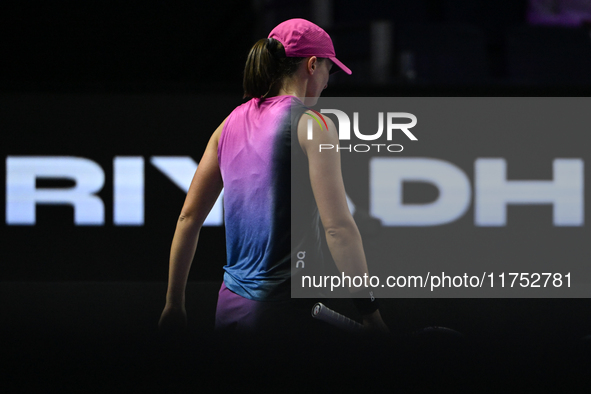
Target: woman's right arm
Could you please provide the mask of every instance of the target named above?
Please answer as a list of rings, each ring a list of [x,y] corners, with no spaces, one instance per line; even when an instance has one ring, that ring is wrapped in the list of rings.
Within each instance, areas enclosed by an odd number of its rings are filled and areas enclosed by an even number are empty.
[[[196,250],[199,234],[204,221],[215,203],[223,187],[217,152],[219,140],[225,119],[211,137],[193,178],[178,220],[172,243],[170,255],[168,286],[166,297],[166,304],[159,322],[160,329],[165,330],[181,329],[186,327],[185,296],[185,289],[190,269]]]

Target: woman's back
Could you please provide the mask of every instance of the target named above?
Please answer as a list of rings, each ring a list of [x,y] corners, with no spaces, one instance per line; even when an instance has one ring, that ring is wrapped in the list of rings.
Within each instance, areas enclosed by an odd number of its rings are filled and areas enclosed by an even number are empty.
[[[291,113],[292,101],[298,99],[291,96],[277,96],[264,99],[252,99],[235,109],[226,120],[218,145],[218,160],[224,184],[224,200],[227,253],[224,281],[229,289],[238,294],[254,300],[264,300],[289,297],[290,257],[290,162],[291,136]]]

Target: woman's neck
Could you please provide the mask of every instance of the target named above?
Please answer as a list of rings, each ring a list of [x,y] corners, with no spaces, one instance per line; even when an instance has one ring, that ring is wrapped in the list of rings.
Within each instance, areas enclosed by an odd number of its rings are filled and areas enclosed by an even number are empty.
[[[287,95],[294,96],[298,98],[303,102],[305,96],[307,81],[302,82],[297,80],[297,78],[292,78],[284,82],[279,90],[278,89],[277,95]]]

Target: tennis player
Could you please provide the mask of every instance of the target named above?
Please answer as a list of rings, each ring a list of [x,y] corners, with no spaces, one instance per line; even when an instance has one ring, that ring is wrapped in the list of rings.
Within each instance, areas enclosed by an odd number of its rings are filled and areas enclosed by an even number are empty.
[[[351,75],[351,70],[336,58],[332,40],[322,28],[304,19],[291,19],[280,24],[264,39],[258,40],[249,53],[244,72],[244,98],[251,99],[239,106],[220,124],[211,137],[193,179],[178,221],[171,248],[168,287],[165,307],[159,322],[160,329],[186,327],[185,288],[202,225],[223,188],[227,251],[227,261],[216,310],[216,329],[242,331],[276,330],[291,327],[303,327],[311,320],[310,311],[316,300],[297,300],[291,298],[290,289],[293,257],[304,248],[308,266],[321,265],[320,220],[323,227],[330,252],[339,270],[350,276],[367,274],[367,265],[360,235],[347,205],[338,152],[319,152],[319,143],[338,144],[338,137],[335,125],[329,118],[324,118],[328,127],[323,129],[314,121],[313,139],[307,139],[307,114],[314,115],[307,107],[313,105],[326,87],[331,73],[339,70]],[[364,292],[351,298],[363,317],[363,325],[370,330],[387,331],[374,298],[367,289],[349,289]],[[296,216],[301,233],[295,234],[298,246],[292,250],[291,239],[292,148],[294,153],[294,165],[304,168],[305,179],[299,180],[303,197],[295,201]],[[297,132],[292,132],[292,124],[297,125]]]

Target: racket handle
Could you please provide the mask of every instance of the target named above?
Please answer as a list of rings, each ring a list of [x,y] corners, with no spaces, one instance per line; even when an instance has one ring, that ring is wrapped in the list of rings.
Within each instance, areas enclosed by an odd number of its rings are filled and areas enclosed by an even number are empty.
[[[312,315],[313,317],[347,331],[354,332],[358,332],[363,329],[363,325],[327,307],[323,303],[318,302],[313,306],[312,311]]]

